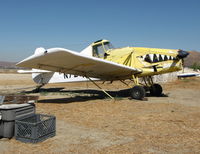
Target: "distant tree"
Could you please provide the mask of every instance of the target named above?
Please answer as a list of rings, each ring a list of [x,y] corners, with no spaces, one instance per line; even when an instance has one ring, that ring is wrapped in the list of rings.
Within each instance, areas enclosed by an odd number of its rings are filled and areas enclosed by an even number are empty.
[[[194,62],[191,67],[194,71],[199,70],[200,70],[200,64],[196,62]]]

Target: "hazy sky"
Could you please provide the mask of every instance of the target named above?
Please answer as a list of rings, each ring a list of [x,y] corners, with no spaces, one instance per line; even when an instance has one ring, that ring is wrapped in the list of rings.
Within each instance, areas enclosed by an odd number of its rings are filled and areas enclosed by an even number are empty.
[[[37,47],[43,47],[47,48],[56,47],[62,47],[77,51],[80,51],[92,42],[103,38],[111,41],[113,45],[117,47],[130,46],[152,47],[191,50],[196,50],[200,51],[200,0],[0,0],[0,61],[19,61],[31,55]]]

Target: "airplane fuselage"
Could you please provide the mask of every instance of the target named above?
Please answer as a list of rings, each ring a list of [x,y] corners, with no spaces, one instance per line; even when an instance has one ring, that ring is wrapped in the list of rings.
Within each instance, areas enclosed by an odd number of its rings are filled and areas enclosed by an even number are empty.
[[[177,59],[178,51],[180,50],[168,49],[151,48],[135,47],[125,47],[127,48],[122,48],[112,49],[108,50],[106,56],[103,58],[106,60],[111,61],[128,66],[137,68],[143,71],[140,73],[136,74],[136,76],[141,77],[146,76],[150,76],[154,75],[167,73],[181,70],[182,68],[182,60],[178,58]]]

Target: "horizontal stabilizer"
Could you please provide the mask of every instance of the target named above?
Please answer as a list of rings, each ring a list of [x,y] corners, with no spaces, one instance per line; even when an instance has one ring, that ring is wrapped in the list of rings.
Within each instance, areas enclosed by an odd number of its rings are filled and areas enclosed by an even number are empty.
[[[18,70],[17,72],[21,74],[25,74],[38,73],[48,73],[51,71],[41,70],[37,69],[34,69],[30,70]]]

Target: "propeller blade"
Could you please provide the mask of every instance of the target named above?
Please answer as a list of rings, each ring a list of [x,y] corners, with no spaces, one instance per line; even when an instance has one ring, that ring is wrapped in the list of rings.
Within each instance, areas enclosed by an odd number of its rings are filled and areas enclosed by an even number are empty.
[[[184,58],[182,58],[182,73],[184,73]]]
[[[180,49],[179,51],[178,49],[178,53],[177,58],[182,60],[182,70],[184,74],[184,58],[186,58],[189,54],[189,52],[185,51],[184,51]]]

